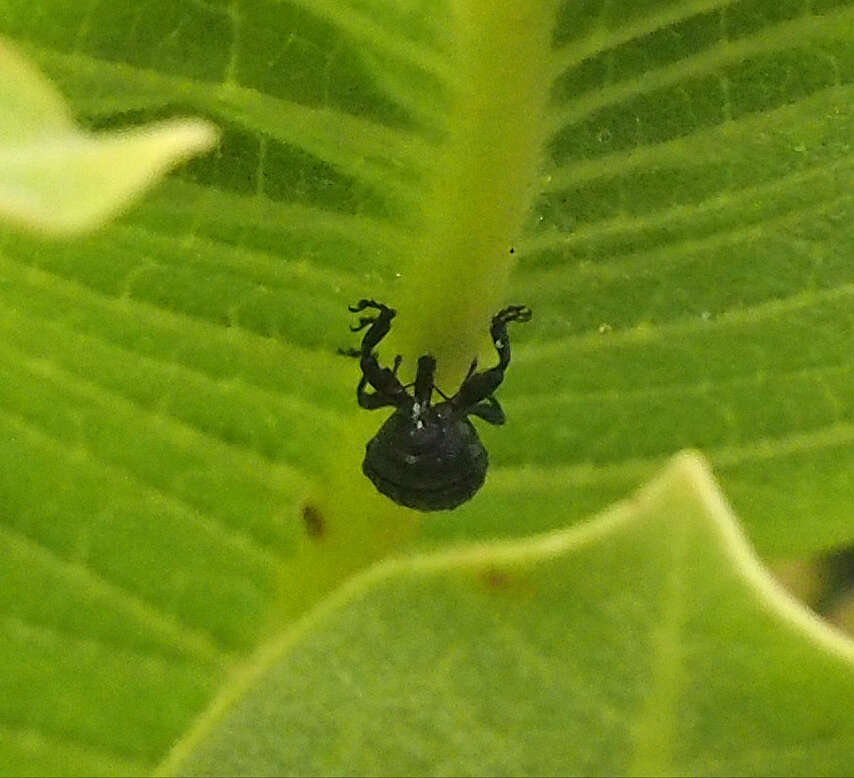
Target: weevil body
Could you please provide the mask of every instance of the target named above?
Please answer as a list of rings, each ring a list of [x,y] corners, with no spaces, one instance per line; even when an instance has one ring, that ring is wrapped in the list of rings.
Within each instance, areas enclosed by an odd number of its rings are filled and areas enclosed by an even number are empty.
[[[415,383],[404,386],[396,376],[402,357],[396,356],[392,368],[380,367],[374,348],[388,333],[397,311],[373,300],[363,299],[349,309],[354,313],[373,308],[378,315],[362,317],[354,332],[368,327],[359,351],[362,376],[357,388],[359,406],[370,410],[394,406],[395,411],[366,446],[363,471],[379,491],[400,505],[424,511],[453,509],[471,498],[483,486],[489,457],[468,417],[475,415],[494,425],[504,424],[505,416],[494,395],[510,362],[510,347],[506,324],[512,321],[528,321],[532,314],[526,306],[508,306],[493,317],[490,332],[500,360],[496,366],[478,373],[475,359],[457,393],[449,398],[436,387],[434,381],[436,362],[430,354],[419,357]],[[434,405],[431,400],[434,390],[443,400]]]

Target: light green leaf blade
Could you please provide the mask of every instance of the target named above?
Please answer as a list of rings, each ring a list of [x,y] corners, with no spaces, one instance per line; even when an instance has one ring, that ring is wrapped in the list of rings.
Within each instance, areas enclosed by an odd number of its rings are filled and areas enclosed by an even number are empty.
[[[0,117],[0,137],[4,145],[13,142],[24,142],[36,137],[52,134],[69,134],[74,131],[74,125],[65,102],[49,80],[37,70],[7,41],[0,41],[0,105],[4,106]]]
[[[67,109],[51,84],[4,41],[0,39],[0,157],[0,219],[47,234],[72,234],[98,227],[125,207],[174,166],[213,147],[217,133],[210,124],[195,120],[170,121],[140,129],[94,136],[80,131],[70,120]]]
[[[854,6],[851,2],[565,2],[555,21],[545,3],[518,3],[513,18],[473,14],[474,4],[357,2],[77,4],[0,3],[0,27],[51,77],[89,133],[182,115],[205,115],[224,131],[217,154],[192,163],[116,223],[87,238],[48,244],[11,232],[0,234],[0,480],[3,624],[0,645],[0,766],[13,773],[36,761],[45,773],[69,771],[69,752],[80,772],[130,772],[154,765],[207,704],[232,665],[356,570],[412,537],[417,518],[375,495],[358,469],[365,444],[382,420],[354,408],[357,368],[333,353],[350,344],[345,304],[368,294],[397,304],[401,315],[382,357],[436,352],[451,389],[474,349],[491,362],[487,315],[504,302],[528,302],[536,318],[513,333],[515,361],[499,394],[509,425],[481,431],[492,461],[489,483],[473,502],[423,524],[424,541],[512,536],[565,527],[626,496],[682,446],[703,448],[761,554],[793,556],[850,544],[852,491],[851,163]],[[470,164],[487,137],[513,150],[513,176],[501,181],[502,153],[492,151],[493,168]],[[507,68],[524,57],[530,93],[488,67]],[[490,32],[489,62],[470,44]]]
[[[635,498],[576,528],[518,541],[486,544],[387,562],[357,578],[278,641],[262,647],[186,742],[181,743],[160,773],[187,775],[360,774],[592,775],[848,774],[854,733],[854,646],[789,598],[759,565],[699,457],[684,454]]]

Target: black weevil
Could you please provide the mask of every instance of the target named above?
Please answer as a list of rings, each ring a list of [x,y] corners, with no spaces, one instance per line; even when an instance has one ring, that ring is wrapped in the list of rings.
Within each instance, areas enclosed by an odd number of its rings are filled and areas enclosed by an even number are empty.
[[[472,497],[484,483],[489,458],[468,416],[478,416],[494,426],[505,423],[504,412],[493,395],[502,381],[510,360],[510,347],[507,329],[509,321],[529,321],[532,312],[525,306],[509,306],[493,316],[490,332],[499,357],[498,365],[477,373],[474,359],[457,393],[449,398],[434,385],[436,360],[429,354],[419,357],[415,382],[404,386],[396,376],[402,357],[396,355],[392,369],[380,367],[374,349],[388,333],[397,311],[375,300],[363,299],[349,309],[352,313],[374,308],[378,315],[361,317],[359,324],[350,328],[355,332],[367,327],[359,352],[362,377],[356,390],[359,406],[370,410],[390,406],[396,409],[366,446],[363,471],[379,491],[400,505],[424,511],[453,509]],[[443,398],[436,406],[430,402],[434,390]]]

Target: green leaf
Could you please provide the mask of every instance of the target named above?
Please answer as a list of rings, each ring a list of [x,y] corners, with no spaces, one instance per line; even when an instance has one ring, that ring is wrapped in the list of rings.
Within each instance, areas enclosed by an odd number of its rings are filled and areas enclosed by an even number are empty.
[[[795,603],[763,569],[751,551],[699,457],[684,455],[633,499],[578,527],[517,541],[482,544],[386,562],[358,577],[282,637],[261,648],[160,771],[169,775],[389,774],[398,775],[592,775],[847,775],[854,746],[854,646]]]
[[[453,539],[514,540],[568,527],[626,497],[685,446],[703,450],[757,550],[765,557],[798,557],[851,544],[854,450],[854,358],[851,350],[854,216],[854,2],[848,0],[475,1],[303,0],[245,3],[152,0],[145,4],[2,0],[0,31],[42,70],[71,106],[60,120],[52,97],[32,112],[92,137],[181,115],[202,115],[223,131],[216,153],[189,162],[119,220],[85,236],[48,242],[10,228],[0,238],[0,773],[136,773],[153,768],[250,657],[364,567],[412,543],[441,548]],[[422,519],[378,496],[359,470],[365,446],[383,419],[354,405],[358,366],[334,353],[355,343],[345,305],[366,295],[394,304],[400,313],[380,358],[403,354],[404,377],[427,349],[438,358],[440,388],[453,392],[475,352],[485,366],[495,358],[487,334],[489,315],[506,302],[530,304],[535,318],[511,332],[515,357],[498,395],[509,417],[506,427],[480,429],[492,463],[488,483],[476,498],[454,512]],[[589,572],[587,608],[614,615],[603,629],[631,622],[631,604]],[[768,704],[777,671],[768,662],[757,669],[757,695]],[[820,673],[824,662],[814,652],[803,672]],[[830,716],[836,698],[828,692],[817,704]],[[602,673],[620,673],[600,655]]]
[[[211,147],[216,137],[213,127],[207,123],[186,120],[160,123],[141,129],[92,136],[76,129],[60,97],[43,77],[35,71],[6,43],[0,38],[0,212],[1,219],[46,233],[67,234],[92,229],[110,218],[176,164]]]

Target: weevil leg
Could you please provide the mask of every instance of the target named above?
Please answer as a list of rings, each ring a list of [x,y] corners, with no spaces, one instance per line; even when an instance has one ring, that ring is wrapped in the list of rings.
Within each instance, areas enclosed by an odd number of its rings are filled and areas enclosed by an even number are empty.
[[[477,357],[475,357],[470,364],[468,371],[463,381],[463,384],[470,379],[475,373],[477,368],[478,362]]]
[[[360,407],[368,410],[372,410],[388,406],[393,406],[397,405],[393,398],[389,398],[378,392],[368,392],[366,389],[368,381],[364,375],[357,386],[357,400]]]
[[[374,300],[363,299],[354,305],[349,306],[349,310],[355,313],[370,308],[378,311],[378,315],[360,317],[358,326],[351,326],[351,331],[359,331],[371,325],[362,340],[361,351],[363,359],[371,354],[374,349],[390,330],[392,320],[396,315],[396,310]]]
[[[492,319],[490,333],[498,355],[498,365],[480,372],[474,372],[477,362],[473,362],[468,374],[459,391],[450,401],[459,412],[468,413],[470,409],[492,396],[503,380],[505,372],[510,363],[511,358],[510,341],[506,326],[513,321],[525,322],[531,319],[531,311],[525,306],[514,305],[501,310]],[[488,421],[488,417],[482,416]]]
[[[490,395],[483,401],[472,406],[468,411],[468,415],[475,415],[491,424],[498,426],[505,424],[506,418],[503,409],[495,398]]]
[[[526,306],[514,305],[503,309],[493,317],[490,331],[492,339],[499,356],[499,365],[495,367],[505,370],[510,362],[511,355],[509,338],[507,330],[507,324],[513,321],[526,322],[530,320],[532,313]]]
[[[358,326],[351,326],[351,330],[356,331],[369,327],[363,338],[360,350],[360,365],[363,375],[357,388],[357,398],[360,406],[370,409],[378,408],[386,405],[399,406],[407,397],[405,389],[396,376],[402,357],[395,357],[393,369],[384,368],[379,365],[374,349],[390,331],[392,319],[396,316],[396,310],[371,299],[363,299],[348,307],[351,312],[356,313],[369,308],[378,311],[378,315],[374,317],[360,317]],[[369,384],[375,390],[374,394],[368,393],[365,387]]]

